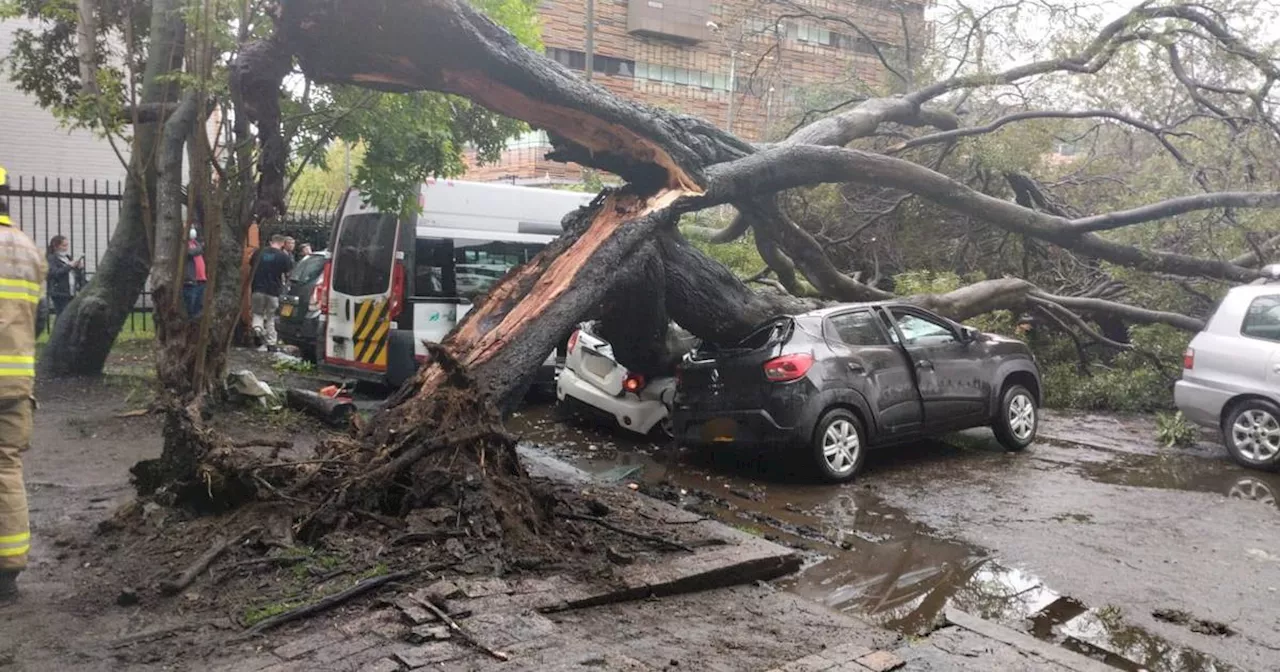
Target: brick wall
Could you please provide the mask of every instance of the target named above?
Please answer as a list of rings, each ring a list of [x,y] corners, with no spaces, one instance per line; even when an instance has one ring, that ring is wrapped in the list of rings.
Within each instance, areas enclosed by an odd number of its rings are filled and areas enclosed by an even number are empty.
[[[701,42],[628,33],[628,2],[648,2],[650,7],[661,6],[663,0],[595,0],[593,81],[617,96],[700,117],[749,140],[769,140],[785,134],[797,116],[827,89],[849,92],[861,87],[882,88],[893,84],[875,52],[878,48],[891,62],[902,57],[903,32],[901,15],[884,0],[797,0],[797,4],[816,15],[839,16],[855,24],[870,41],[843,22],[781,16],[796,13],[759,0],[692,1],[714,26]],[[547,55],[584,75],[586,30],[585,0],[544,0],[540,12]],[[540,158],[547,148],[509,150],[496,165],[468,171],[470,179],[556,174],[554,164]],[[924,35],[923,4],[912,2],[906,15],[914,44]],[[561,174],[578,174],[575,167]]]

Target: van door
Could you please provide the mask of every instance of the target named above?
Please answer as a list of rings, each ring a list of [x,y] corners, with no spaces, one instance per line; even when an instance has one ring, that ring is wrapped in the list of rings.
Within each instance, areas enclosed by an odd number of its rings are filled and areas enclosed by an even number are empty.
[[[393,277],[400,231],[397,216],[373,212],[346,215],[340,223],[334,241],[324,355],[326,364],[353,368],[372,373],[386,373],[387,340],[391,319]]]

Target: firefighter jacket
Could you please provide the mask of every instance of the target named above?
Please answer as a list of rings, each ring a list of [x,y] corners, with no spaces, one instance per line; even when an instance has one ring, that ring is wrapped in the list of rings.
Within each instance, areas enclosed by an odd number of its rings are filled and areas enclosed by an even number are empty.
[[[37,317],[42,298],[45,262],[32,240],[12,223],[4,212],[0,209],[0,399],[30,397],[34,392],[35,349]]]

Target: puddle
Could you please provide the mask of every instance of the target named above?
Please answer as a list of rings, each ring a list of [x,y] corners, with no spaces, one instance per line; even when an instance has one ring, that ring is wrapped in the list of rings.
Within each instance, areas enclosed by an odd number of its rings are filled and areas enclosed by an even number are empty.
[[[1236,499],[1256,501],[1278,509],[1277,498],[1280,493],[1280,474],[1246,470],[1230,462],[1212,461],[1170,453],[1156,456],[1123,455],[1104,463],[1079,465],[1078,469],[1083,476],[1098,482],[1116,485],[1213,493]]]
[[[782,463],[751,458],[706,463],[652,444],[644,438],[556,422],[549,408],[533,407],[511,417],[507,427],[540,450],[606,481],[637,482],[645,493],[768,539],[803,550],[807,558],[801,571],[776,583],[785,590],[907,635],[923,635],[944,624],[944,609],[953,607],[1085,654],[1121,670],[1161,672],[1225,672],[1234,668],[1126,623],[1116,608],[1091,608],[1055,591],[1031,573],[1003,565],[983,549],[939,536],[882,501],[863,484],[835,486],[810,483]],[[983,446],[985,440],[967,436],[910,447],[887,458],[888,465],[872,465],[872,472],[917,468],[921,462],[957,461],[987,469],[985,462],[1002,460],[1002,452]],[[1172,481],[1147,465],[1138,469],[1141,456],[1130,456],[1134,462],[1128,469],[1108,463],[1085,465],[1090,478],[1129,485],[1141,484],[1124,479],[1152,478],[1151,482],[1195,484],[1180,487],[1227,493],[1236,481],[1194,478],[1190,465],[1165,470],[1185,476]],[[1271,492],[1280,492],[1280,485],[1258,479]],[[1196,460],[1200,471],[1205,471],[1204,460]]]

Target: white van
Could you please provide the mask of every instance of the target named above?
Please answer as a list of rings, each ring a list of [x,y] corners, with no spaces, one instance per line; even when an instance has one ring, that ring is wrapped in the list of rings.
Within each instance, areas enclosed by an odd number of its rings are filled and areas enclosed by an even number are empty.
[[[382,213],[365,203],[356,189],[344,196],[330,239],[331,260],[326,265],[322,282],[322,344],[317,349],[321,371],[339,377],[359,379],[399,386],[427,356],[421,341],[441,342],[477,301],[511,268],[528,261],[562,232],[562,219],[576,208],[589,204],[594,194],[489,183],[435,180],[424,183],[419,192],[420,215],[408,218]],[[549,360],[554,375],[554,352]]]

